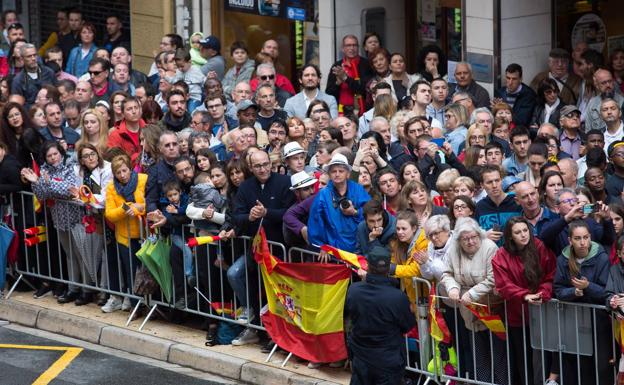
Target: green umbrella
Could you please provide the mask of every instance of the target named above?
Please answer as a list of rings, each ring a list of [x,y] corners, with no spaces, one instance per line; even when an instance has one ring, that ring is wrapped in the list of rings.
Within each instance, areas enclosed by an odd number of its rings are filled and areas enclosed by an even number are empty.
[[[155,265],[156,269],[153,271],[149,266],[148,268],[158,283],[168,303],[170,303],[172,294],[172,273],[170,261],[170,255],[171,245],[169,239],[165,239],[159,237],[153,245],[153,246],[147,249],[147,256],[150,261],[149,263]]]
[[[157,264],[151,259],[149,255],[150,251],[154,248],[157,242],[155,238],[148,237],[143,243],[140,249],[136,253],[137,258],[141,261],[148,270],[157,283],[162,287],[159,275],[159,269]]]

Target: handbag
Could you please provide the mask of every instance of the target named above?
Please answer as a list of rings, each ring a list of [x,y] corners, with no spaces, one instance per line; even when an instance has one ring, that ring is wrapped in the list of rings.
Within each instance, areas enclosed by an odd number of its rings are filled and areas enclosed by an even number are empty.
[[[148,269],[142,265],[137,270],[135,276],[133,288],[133,293],[137,295],[143,296],[150,295],[154,293],[158,287],[158,284],[152,276]]]

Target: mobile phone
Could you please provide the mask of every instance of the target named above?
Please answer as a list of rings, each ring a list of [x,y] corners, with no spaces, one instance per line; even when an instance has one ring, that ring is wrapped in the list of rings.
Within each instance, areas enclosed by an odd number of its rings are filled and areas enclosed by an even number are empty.
[[[594,210],[595,204],[585,204],[587,205],[583,205],[583,214],[590,214],[595,211]]]
[[[126,211],[130,209],[130,206],[126,203],[125,202],[122,204],[122,208]]]
[[[495,231],[500,232],[501,230],[501,228],[499,224],[495,224],[492,226],[492,230]]]
[[[431,141],[431,142],[436,144],[438,147],[442,147],[442,146],[444,143],[445,139],[443,138],[433,138]]]

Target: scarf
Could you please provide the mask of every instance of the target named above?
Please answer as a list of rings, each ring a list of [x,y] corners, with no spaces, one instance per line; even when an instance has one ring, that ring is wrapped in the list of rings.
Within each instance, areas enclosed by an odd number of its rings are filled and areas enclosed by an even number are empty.
[[[363,98],[359,95],[355,94],[349,87],[346,81],[340,84],[339,101],[339,112],[343,112],[344,106],[353,106],[359,108],[359,115],[361,116],[365,111]],[[346,56],[342,61],[342,66],[347,76],[357,81],[361,79],[358,71],[358,67],[360,60],[359,56],[349,60]]]
[[[138,183],[138,175],[135,171],[131,171],[131,175],[129,180],[127,184],[123,185],[114,177],[114,184],[115,190],[119,195],[123,197],[126,202],[136,202],[135,199],[134,194],[136,190]]]
[[[560,103],[560,99],[558,98],[552,106],[549,106],[546,102],[545,105],[544,114],[544,118],[542,122],[540,123],[548,123],[551,115],[556,109]]]

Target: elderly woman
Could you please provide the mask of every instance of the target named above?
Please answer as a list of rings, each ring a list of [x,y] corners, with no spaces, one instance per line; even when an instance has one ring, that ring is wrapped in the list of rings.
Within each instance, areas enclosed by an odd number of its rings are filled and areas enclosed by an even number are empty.
[[[500,305],[502,300],[494,291],[494,276],[492,266],[492,259],[498,248],[495,243],[487,238],[485,233],[474,219],[468,218],[459,218],[455,226],[455,232],[453,240],[448,252],[448,264],[441,277],[441,283],[448,294],[449,299],[458,304],[461,317],[457,317],[457,328],[455,332],[458,345],[455,350],[460,353],[459,362],[459,373],[469,372],[472,378],[482,381],[503,384],[508,384],[505,342],[494,335],[490,335],[486,326],[467,307],[487,305],[491,313],[496,313],[496,305]]]
[[[529,339],[529,312],[528,305],[539,305],[543,302],[549,301],[552,295],[552,281],[555,273],[556,261],[554,254],[538,239],[533,234],[529,221],[522,217],[512,217],[506,224],[504,230],[504,244],[496,253],[492,261],[496,289],[507,303],[506,311],[511,359],[511,378],[519,379],[519,383],[532,383],[533,364],[532,359],[533,355]],[[556,380],[556,375],[551,375],[549,380]],[[525,377],[525,369],[529,376]]]
[[[81,278],[87,278],[81,274],[85,272],[82,259],[74,241],[70,235],[75,226],[81,226],[82,214],[82,208],[76,203],[67,201],[78,198],[78,179],[72,165],[67,162],[65,150],[58,142],[50,141],[44,143],[42,153],[46,162],[41,166],[40,177],[30,168],[22,169],[21,174],[22,178],[31,184],[32,190],[41,203],[48,199],[53,200],[54,204],[50,209],[54,228],[49,227],[49,231],[56,231],[61,245],[67,258],[69,277],[71,282],[83,282]],[[77,301],[79,305],[88,303],[86,295],[81,296],[80,286],[69,285],[68,292],[58,298],[58,303],[65,303]]]
[[[120,274],[125,282],[126,290],[131,293],[133,279],[140,262],[135,255],[140,248],[141,226],[141,217],[145,215],[145,192],[147,181],[147,175],[137,173],[132,170],[132,164],[130,158],[126,155],[118,155],[111,160],[111,167],[114,178],[106,188],[106,196],[105,215],[106,219],[115,225],[116,248],[118,253],[119,266],[116,260],[108,260],[109,277],[110,279],[109,286],[112,291],[121,292]],[[100,310],[107,313],[122,309],[122,298],[112,294],[107,303]],[[130,300],[131,304],[136,301]]]
[[[450,241],[453,234],[450,227],[450,221],[447,215],[435,215],[428,218],[424,225],[425,238],[429,241],[427,251],[428,256],[427,261],[421,264],[420,269],[422,277],[431,281],[438,281],[440,280],[448,262],[447,257],[447,253],[449,248],[452,243]]]

